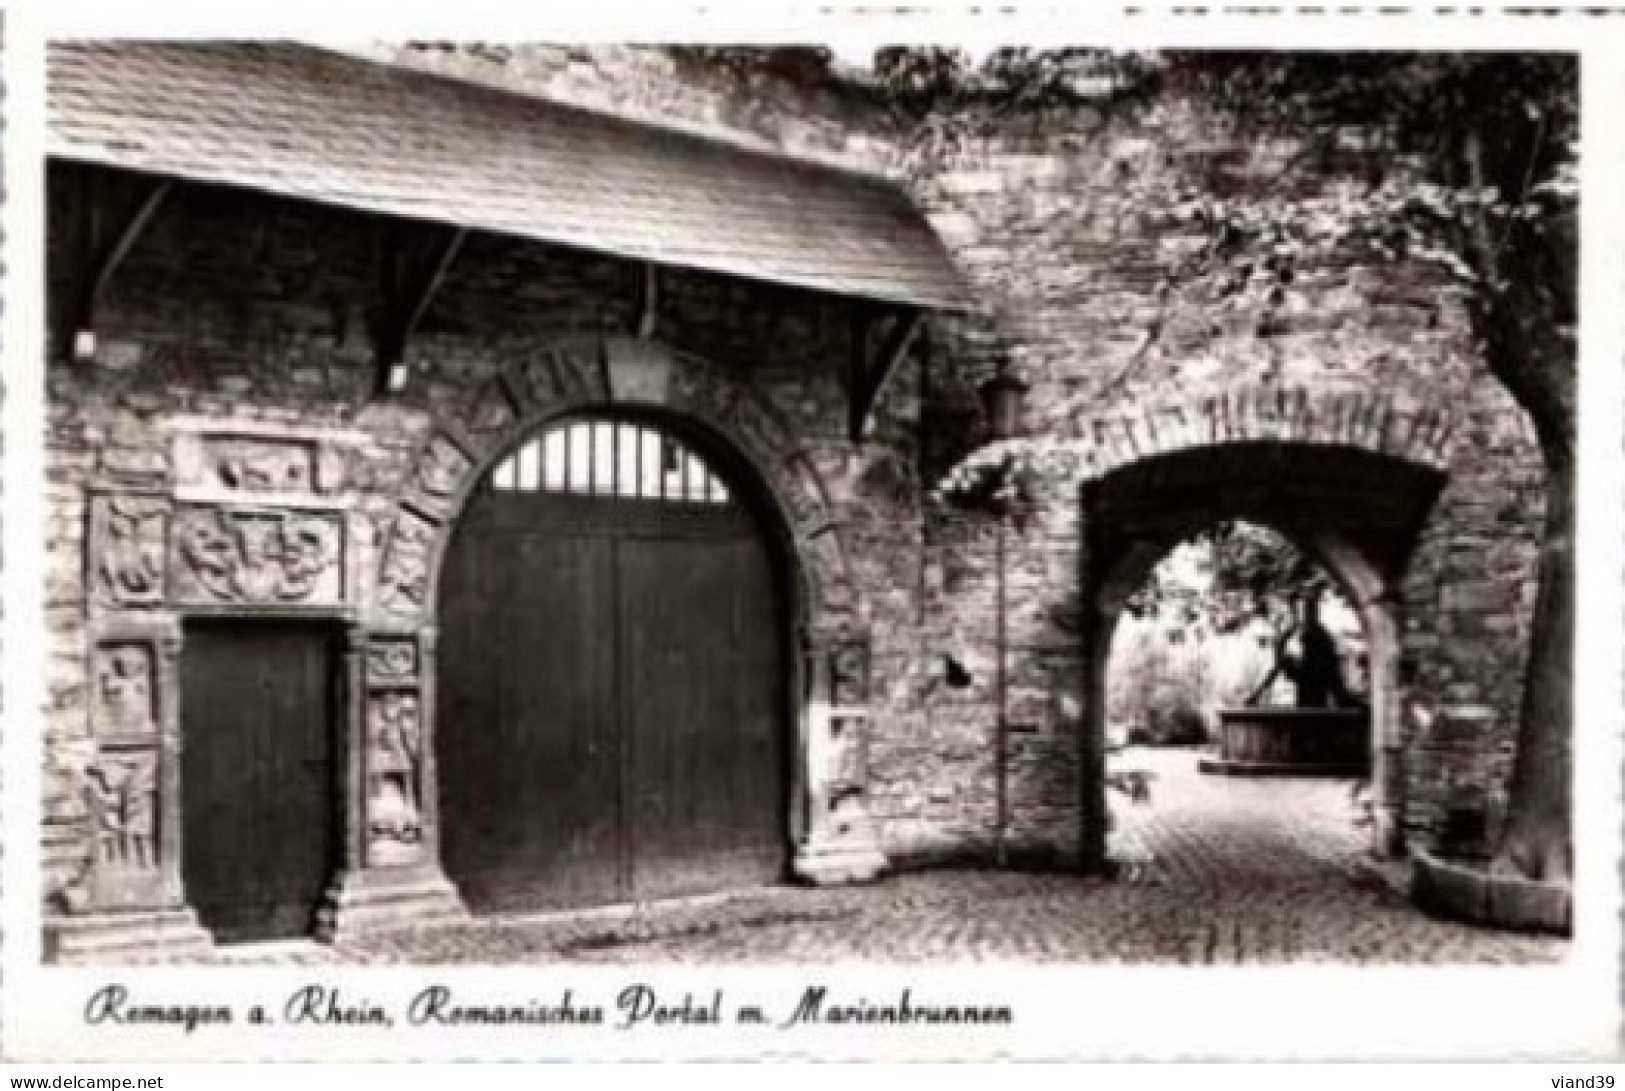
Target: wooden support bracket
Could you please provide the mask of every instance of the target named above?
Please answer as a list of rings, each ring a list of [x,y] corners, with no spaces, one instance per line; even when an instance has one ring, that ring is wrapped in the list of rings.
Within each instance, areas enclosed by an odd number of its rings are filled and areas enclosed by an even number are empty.
[[[874,408],[924,324],[925,312],[915,308],[904,308],[882,317],[869,312],[860,313],[855,322],[853,333],[853,350],[849,366],[849,427],[851,441],[859,444],[867,437]],[[886,331],[872,357],[869,351],[870,331],[876,321],[887,322]]]
[[[88,342],[88,351],[74,351],[81,345],[80,334],[94,335],[97,307],[109,288],[119,268],[136,244],[173,188],[173,179],[158,179],[146,184],[135,203],[135,207],[113,235],[105,236],[96,227],[92,210],[87,207],[81,213],[88,217],[83,240],[89,259],[81,268],[78,279],[81,286],[66,325],[64,349],[82,357],[94,354],[94,341]]]
[[[659,297],[659,283],[658,270],[655,264],[647,262],[642,265],[643,276],[637,330],[638,337],[645,340],[652,338],[656,332]]]
[[[411,242],[400,233],[392,234],[387,243],[389,250],[384,266],[384,304],[376,335],[378,386],[381,391],[391,391],[391,371],[403,363],[407,346],[428,310],[468,235],[466,227],[447,227],[439,230],[428,244],[417,247],[418,254],[410,254]]]

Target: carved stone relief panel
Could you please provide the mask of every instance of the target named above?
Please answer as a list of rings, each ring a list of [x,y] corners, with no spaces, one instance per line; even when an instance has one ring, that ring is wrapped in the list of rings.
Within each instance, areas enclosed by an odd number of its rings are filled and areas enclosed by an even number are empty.
[[[337,513],[213,507],[185,507],[177,510],[173,537],[171,574],[176,602],[188,604],[340,605],[345,599],[345,537],[343,517]]]
[[[562,396],[570,401],[587,400],[602,400],[608,396],[604,371],[602,341],[594,336],[564,341],[555,352],[554,369]]]
[[[841,611],[850,609],[853,604],[853,594],[845,568],[845,560],[835,528],[831,527],[815,533],[802,541],[803,549],[819,598],[818,606],[827,611]]]
[[[316,452],[316,491],[320,494],[334,494],[347,489],[364,487],[366,460],[353,444],[322,444]]]
[[[436,524],[404,504],[398,510],[382,563],[379,584],[380,597],[385,608],[396,614],[411,614],[423,610],[429,593],[430,564],[437,532]]]
[[[600,397],[603,393],[602,365],[597,341],[555,346],[529,359],[522,368],[522,395],[535,407],[548,408],[559,404]]]
[[[830,650],[831,701],[837,706],[858,706],[865,703],[869,696],[870,667],[869,648],[867,642],[862,640],[846,640],[835,644]]]
[[[164,453],[141,442],[120,442],[115,439],[99,451],[97,466],[100,478],[111,486],[141,491],[160,489],[166,485],[170,464]]]
[[[351,478],[359,444],[366,441],[360,434],[342,430],[293,429],[288,435],[264,425],[243,424],[240,429],[224,427],[221,422],[184,421],[175,426],[173,453],[177,499],[202,503],[263,502],[324,505],[316,498],[331,497],[354,484]]]
[[[159,733],[157,697],[158,687],[155,649],[151,643],[136,641],[117,641],[98,644],[95,653],[93,671],[92,731],[97,740],[116,739],[153,740]]]
[[[368,642],[366,653],[366,678],[369,685],[378,686],[400,685],[416,681],[419,673],[419,660],[417,643],[412,637],[395,638],[375,638]]]
[[[758,397],[743,394],[734,403],[731,423],[734,433],[747,449],[777,458],[791,446],[791,432],[770,407]]]
[[[866,781],[867,765],[866,753],[868,716],[864,714],[836,713],[831,719],[831,749],[829,775],[833,791],[847,790],[860,794]]]
[[[368,694],[366,722],[366,831],[367,861],[369,865],[407,864],[421,860],[425,845],[422,803],[423,724],[420,696],[414,691],[382,691]]]
[[[308,493],[316,490],[318,453],[313,442],[225,436],[203,437],[204,484],[236,491],[274,493]]]
[[[505,381],[500,377],[487,382],[471,401],[461,406],[454,418],[457,426],[480,451],[488,450],[508,436],[518,419],[513,398]]]
[[[863,810],[868,778],[868,734],[871,718],[868,706],[871,670],[869,641],[861,635],[830,640],[813,648],[814,672],[824,680],[829,714],[819,723],[808,753],[809,790],[815,803],[809,835],[815,840],[841,840],[868,836],[870,829]]]
[[[165,838],[162,785],[166,741],[175,729],[172,687],[180,634],[173,616],[150,611],[103,614],[93,622],[86,664],[89,681],[89,734],[63,767],[85,850],[78,888],[83,901],[78,908],[134,909],[159,907],[172,897],[176,882]]]
[[[438,432],[430,438],[417,462],[414,483],[420,505],[441,515],[448,512],[463,482],[474,469],[475,461],[460,445],[444,432]]]
[[[533,405],[544,407],[557,403],[563,396],[561,384],[557,373],[556,354],[550,351],[532,357],[524,362],[519,372],[521,396]]]
[[[87,803],[96,825],[97,856],[101,866],[143,869],[156,869],[158,855],[156,842],[158,789],[157,785],[158,753],[151,749],[103,751],[86,773]]]
[[[712,366],[697,363],[677,369],[671,380],[671,393],[674,406],[707,420],[721,424],[728,420],[735,395],[733,385]]]
[[[789,457],[784,464],[788,483],[783,491],[792,524],[798,533],[810,534],[827,526],[831,519],[827,497],[810,460],[801,452]]]
[[[159,606],[165,599],[165,553],[170,514],[168,502],[151,496],[101,496],[94,498],[91,509],[91,539],[90,552],[95,599],[99,605],[119,608]]]
[[[158,777],[160,761],[159,751],[150,747],[132,748],[103,748],[80,778],[80,787],[91,823],[94,856],[93,883],[95,903],[105,908],[133,908],[160,904],[163,884],[160,866]]]
[[[817,773],[829,792],[844,784],[861,784],[863,779],[863,756],[870,713],[868,706],[870,687],[870,652],[867,640],[857,637],[832,640],[816,649],[814,671],[824,679],[824,694],[829,710],[824,736],[815,748],[821,759]]]

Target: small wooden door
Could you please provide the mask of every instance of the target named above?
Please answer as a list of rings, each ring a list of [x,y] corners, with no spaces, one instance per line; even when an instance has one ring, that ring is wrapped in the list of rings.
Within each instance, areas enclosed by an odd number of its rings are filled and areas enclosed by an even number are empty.
[[[335,670],[332,632],[326,627],[299,623],[231,620],[187,625],[181,671],[182,870],[188,899],[219,942],[307,935],[312,928],[314,912],[331,878],[336,856]]]
[[[652,428],[621,422],[575,422],[557,427],[499,466],[464,514],[441,576],[438,745],[443,861],[471,908],[484,911],[580,906],[742,887],[777,880],[785,857],[786,659],[779,585],[762,529],[748,507],[687,449]]]

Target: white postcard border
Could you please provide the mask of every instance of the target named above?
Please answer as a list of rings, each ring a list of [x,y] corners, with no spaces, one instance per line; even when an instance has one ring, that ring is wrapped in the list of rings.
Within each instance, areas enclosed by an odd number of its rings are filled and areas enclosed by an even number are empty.
[[[1437,14],[1169,16],[1031,11],[990,15],[711,6],[702,13],[673,6],[633,16],[620,5],[526,17],[497,4],[400,5],[389,15],[313,5],[206,11],[182,3],[86,5],[61,13],[30,5],[5,13],[5,298],[0,335],[5,377],[0,651],[3,655],[3,942],[3,1053],[17,1059],[514,1059],[813,1056],[824,1058],[897,1057],[1450,1059],[1613,1055],[1619,1030],[1621,789],[1622,545],[1624,538],[1621,303],[1625,277],[1625,15],[1508,18]],[[1277,969],[994,965],[878,967],[865,965],[716,969],[699,967],[329,968],[168,967],[83,969],[41,966],[38,856],[45,663],[42,649],[44,564],[42,210],[43,36],[94,33],[294,34],[327,40],[399,37],[770,41],[838,37],[849,46],[893,40],[1024,38],[1038,44],[1419,48],[1578,49],[1583,59],[1581,437],[1575,726],[1577,925],[1570,957],[1560,966],[1491,968],[1298,966]],[[395,1027],[219,1028],[86,1027],[82,1014],[93,992],[120,983],[145,1002],[281,1006],[293,991],[315,983],[396,1011]],[[835,996],[891,1003],[905,987],[920,1001],[1012,1005],[1013,1028],[774,1027],[807,988],[821,983]],[[565,988],[608,1008],[609,1026],[483,1029],[406,1026],[400,1016],[412,997],[436,982],[488,1003],[555,1000]],[[640,981],[674,1000],[723,988],[731,1005],[760,1002],[770,1021],[763,1028],[672,1026],[615,1030],[614,997]]]

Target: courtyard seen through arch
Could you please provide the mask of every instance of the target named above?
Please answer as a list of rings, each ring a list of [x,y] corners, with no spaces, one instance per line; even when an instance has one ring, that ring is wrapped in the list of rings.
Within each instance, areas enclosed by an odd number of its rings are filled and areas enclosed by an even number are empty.
[[[1107,673],[1106,742],[1110,824],[1108,854],[1112,868],[1135,877],[1149,872],[1192,882],[1201,872],[1190,857],[1221,843],[1248,847],[1236,853],[1232,865],[1257,867],[1256,883],[1320,876],[1331,883],[1355,881],[1370,849],[1371,699],[1369,648],[1360,614],[1323,567],[1269,528],[1239,521],[1218,524],[1173,547],[1122,607],[1111,638]]]

